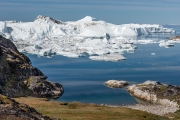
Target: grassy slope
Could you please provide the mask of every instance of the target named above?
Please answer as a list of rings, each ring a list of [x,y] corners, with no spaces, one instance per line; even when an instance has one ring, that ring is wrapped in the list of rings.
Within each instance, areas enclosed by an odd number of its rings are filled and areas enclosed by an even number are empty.
[[[64,120],[167,120],[167,118],[160,116],[159,116],[145,112],[134,110],[128,108],[116,107],[110,107],[97,105],[89,104],[77,103],[79,102],[66,103],[54,101],[47,101],[47,99],[37,98],[29,97],[25,97],[27,98],[15,98],[16,101],[22,103],[23,103],[35,108],[37,111],[45,115],[52,117],[62,118]]]

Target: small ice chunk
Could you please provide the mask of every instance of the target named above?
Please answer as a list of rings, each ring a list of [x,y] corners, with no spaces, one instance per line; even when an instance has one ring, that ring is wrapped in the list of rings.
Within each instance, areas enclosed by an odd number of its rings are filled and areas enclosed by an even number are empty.
[[[156,55],[156,53],[151,53],[151,55]]]
[[[137,40],[137,43],[140,44],[147,44],[158,43],[156,41],[152,40]]]

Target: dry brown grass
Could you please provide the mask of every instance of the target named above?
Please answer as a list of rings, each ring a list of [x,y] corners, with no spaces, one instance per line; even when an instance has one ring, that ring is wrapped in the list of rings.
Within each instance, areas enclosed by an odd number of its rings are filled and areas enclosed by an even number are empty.
[[[25,97],[27,98],[15,98],[15,100],[21,103],[23,103],[35,108],[37,111],[45,115],[52,117],[62,118],[64,120],[167,120],[167,118],[160,116],[159,116],[145,112],[144,112],[137,110],[133,110],[129,108],[117,107],[110,107],[92,104],[85,104],[77,102],[73,102],[69,103],[53,101],[48,101],[47,99],[41,98]]]

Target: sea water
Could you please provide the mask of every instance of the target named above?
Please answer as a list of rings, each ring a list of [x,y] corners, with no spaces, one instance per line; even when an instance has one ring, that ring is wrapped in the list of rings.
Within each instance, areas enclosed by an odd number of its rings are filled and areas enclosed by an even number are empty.
[[[170,48],[159,47],[159,44],[155,44],[139,45],[137,50],[133,53],[128,53],[123,55],[128,59],[122,61],[116,62],[94,61],[90,60],[88,54],[84,57],[78,58],[69,58],[61,56],[54,56],[51,58],[39,57],[35,55],[28,55],[34,66],[38,68],[47,76],[49,81],[57,82],[63,85],[65,92],[58,100],[68,102],[77,101],[87,103],[107,104],[112,105],[134,104],[138,102],[127,92],[125,88],[119,89],[109,88],[103,83],[110,79],[120,80],[124,80],[130,82],[133,84],[141,83],[147,80],[153,80],[161,82],[168,84],[176,85],[180,85],[180,44],[175,44],[175,46]],[[132,39],[141,40],[151,39],[152,40],[165,40],[174,35],[168,34],[156,34],[158,35],[140,36],[133,36]],[[167,26],[170,27],[174,27],[175,30],[177,30],[177,34],[179,34],[180,28],[179,26]]]

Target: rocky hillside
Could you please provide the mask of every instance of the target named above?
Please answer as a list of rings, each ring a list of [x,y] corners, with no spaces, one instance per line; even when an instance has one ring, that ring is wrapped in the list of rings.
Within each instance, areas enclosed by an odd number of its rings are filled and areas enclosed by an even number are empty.
[[[29,105],[21,104],[19,103],[14,100],[7,97],[1,94],[0,95],[0,119],[7,120],[54,120],[46,116],[44,116],[36,111],[35,109],[28,106]],[[57,118],[56,120],[58,120]]]
[[[47,78],[40,70],[36,68],[31,65],[31,62],[28,57],[27,57],[23,54],[19,52],[18,51],[16,47],[11,41],[0,36],[0,94],[6,95],[6,96],[10,97],[29,96],[29,95],[39,97],[60,97],[63,93],[64,91],[62,85],[58,83],[53,83],[46,80]]]

